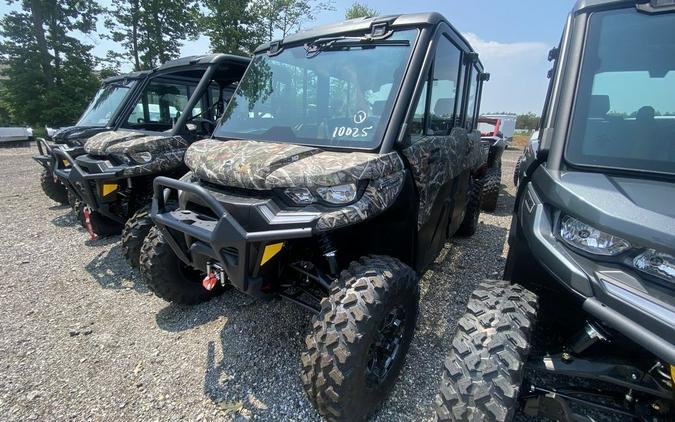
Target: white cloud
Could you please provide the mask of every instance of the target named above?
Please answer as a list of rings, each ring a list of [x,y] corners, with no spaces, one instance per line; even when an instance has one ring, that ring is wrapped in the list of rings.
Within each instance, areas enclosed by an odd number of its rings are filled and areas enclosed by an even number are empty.
[[[491,79],[484,86],[481,110],[486,112],[505,111],[520,113],[531,111],[540,114],[548,82],[546,73],[550,66],[547,60],[547,53],[551,46],[538,42],[521,42],[507,43],[485,40],[473,33],[462,34],[478,53],[486,71],[491,74]]]

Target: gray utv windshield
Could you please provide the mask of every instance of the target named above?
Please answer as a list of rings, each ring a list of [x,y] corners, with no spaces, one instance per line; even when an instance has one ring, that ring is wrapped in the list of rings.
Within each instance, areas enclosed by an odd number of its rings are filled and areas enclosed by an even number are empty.
[[[315,50],[302,45],[284,49],[277,55],[260,54],[254,58],[214,133],[214,137],[244,139],[363,149],[374,149],[380,144],[413,49],[418,30],[398,31],[382,42],[364,46],[355,37],[339,38],[333,44],[327,39],[316,44]]]
[[[119,108],[123,103],[127,95],[136,83],[133,79],[126,81],[121,81],[109,84],[104,86],[98,91],[81,117],[75,126],[107,126]]]
[[[579,165],[661,173],[675,173],[675,13],[649,15],[638,12],[635,8],[597,12],[591,15],[568,142],[566,148],[566,158],[569,163]]]

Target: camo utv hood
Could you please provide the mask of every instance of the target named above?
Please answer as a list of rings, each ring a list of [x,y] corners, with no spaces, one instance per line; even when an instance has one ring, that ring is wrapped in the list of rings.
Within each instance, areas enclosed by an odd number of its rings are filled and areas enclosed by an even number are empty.
[[[363,152],[330,152],[318,148],[288,144],[238,140],[224,141],[204,140],[195,143],[188,149],[185,158],[185,162],[198,178],[225,186],[261,190],[267,190],[275,188],[300,186],[311,188],[322,186],[330,186],[367,180],[379,179],[404,169],[403,162],[397,153],[379,154]]]
[[[92,136],[86,143],[84,147],[86,153],[97,156],[101,156],[106,154],[106,150],[109,146],[126,141],[130,139],[141,137],[143,134],[139,132],[121,131],[105,131]]]

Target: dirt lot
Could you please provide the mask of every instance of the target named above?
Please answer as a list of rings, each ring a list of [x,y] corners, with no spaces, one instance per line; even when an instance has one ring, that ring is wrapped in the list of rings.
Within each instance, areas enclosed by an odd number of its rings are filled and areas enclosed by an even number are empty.
[[[38,176],[40,167],[30,159],[31,148],[0,149],[0,278],[3,284],[0,293],[0,412],[3,420],[115,420],[126,419],[171,420],[319,420],[302,392],[299,357],[311,316],[288,303],[278,301],[261,303],[234,291],[203,305],[192,308],[170,305],[150,294],[141,280],[122,259],[118,236],[91,242],[65,206],[57,206],[41,193]],[[512,170],[519,152],[513,148],[505,152],[503,168],[503,187],[497,212],[483,215],[477,235],[449,243],[432,269],[423,276],[421,312],[417,332],[400,379],[375,420],[380,421],[430,419],[442,361],[448,351],[455,320],[462,311],[473,287],[480,279],[500,277],[505,259],[505,243],[513,201]]]

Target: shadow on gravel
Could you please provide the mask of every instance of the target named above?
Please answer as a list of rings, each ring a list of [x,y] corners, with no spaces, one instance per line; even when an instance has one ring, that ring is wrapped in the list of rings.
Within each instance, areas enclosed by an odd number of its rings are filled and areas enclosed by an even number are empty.
[[[496,210],[491,212],[483,211],[481,212],[491,214],[497,216],[511,216],[513,209],[515,201],[515,197],[510,193],[503,183],[500,188],[499,197]]]
[[[141,276],[134,271],[126,262],[122,254],[122,246],[118,243],[108,249],[102,251],[85,266],[86,271],[104,288],[111,289],[121,289],[130,288],[140,293],[147,293],[148,289],[142,280]],[[107,246],[118,241],[118,236],[85,242],[90,246]]]
[[[72,211],[68,213],[64,214],[54,218],[51,220],[52,224],[58,227],[67,227],[80,226],[75,215]]]
[[[216,306],[206,306],[206,304],[193,306],[189,306],[171,303],[156,314],[156,322],[159,328],[165,331],[172,332],[180,332],[192,329],[216,320],[223,315],[223,309]]]
[[[56,204],[58,205],[53,205],[49,207],[48,206],[48,210],[52,211],[65,210],[70,208],[71,207],[67,204]]]

